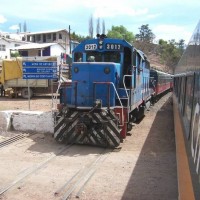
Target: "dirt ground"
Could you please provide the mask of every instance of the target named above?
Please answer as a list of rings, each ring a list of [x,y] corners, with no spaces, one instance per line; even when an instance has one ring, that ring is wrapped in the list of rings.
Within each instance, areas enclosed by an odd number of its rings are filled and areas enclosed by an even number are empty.
[[[55,99],[50,96],[40,96],[38,97],[34,97],[29,101],[28,99],[24,99],[20,97],[16,98],[11,98],[13,99],[6,97],[0,97],[0,111],[7,110],[20,110],[43,111],[49,111],[53,108],[52,107],[54,108],[56,104],[57,101],[58,103],[58,99]]]
[[[70,148],[63,144],[57,144],[54,140],[51,135],[41,134],[36,134],[18,141],[0,149],[0,200],[47,200],[68,199],[95,200],[109,200],[113,199],[118,200],[174,200],[178,199],[175,146],[175,142],[173,126],[173,118],[171,93],[168,93],[157,102],[146,114],[142,121],[134,125],[133,129],[118,149],[113,150],[81,145],[74,145]],[[28,110],[28,100],[0,98],[0,110],[15,109],[19,109]],[[37,110],[46,111],[51,110],[52,104],[51,98],[47,98],[40,97],[31,100],[31,110]],[[0,133],[4,137],[0,138],[0,142],[5,139],[16,133]]]

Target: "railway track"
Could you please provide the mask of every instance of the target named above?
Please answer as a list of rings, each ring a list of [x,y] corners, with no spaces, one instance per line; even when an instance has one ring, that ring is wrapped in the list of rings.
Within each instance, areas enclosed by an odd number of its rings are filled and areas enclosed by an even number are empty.
[[[43,167],[49,162],[54,159],[54,158],[62,153],[71,147],[73,145],[69,145],[67,146],[66,146],[60,150],[60,151],[56,153],[58,154],[53,155],[42,162],[34,166],[27,169],[24,173],[17,177],[16,178],[16,179],[11,182],[10,182],[5,185],[1,187],[0,188],[0,195],[1,195],[19,183],[29,176],[34,173],[38,170],[39,170]]]
[[[62,187],[57,190],[54,194],[57,198],[58,196],[62,199],[60,200],[66,200],[71,196],[74,191],[75,193],[76,198],[78,198],[80,197],[83,190],[86,185],[95,173],[100,166],[102,164],[109,154],[110,150],[106,149],[104,149],[98,156],[86,165],[77,171],[70,179],[66,181]]]
[[[63,200],[67,200],[73,192],[77,192],[75,194],[78,199],[80,197],[83,190],[86,185],[106,158],[112,150],[108,149],[103,149],[98,155],[82,167],[53,194],[56,198],[58,197]],[[13,181],[9,182],[1,187],[0,188],[0,195],[4,194],[7,191],[21,183],[23,180],[23,182],[30,176],[37,172],[41,169],[48,166],[46,165],[53,160],[53,159],[62,154],[67,150],[68,150],[75,145],[73,144],[65,146],[61,149],[55,154],[51,156],[43,161],[27,169],[21,174],[14,179]],[[7,140],[8,144],[13,143],[11,142],[17,141],[26,137],[28,136],[24,135],[24,136],[21,135],[17,137],[13,137],[11,141],[9,139]],[[5,145],[7,144],[6,142]]]
[[[20,133],[22,134],[18,134],[8,139],[6,139],[0,142],[0,149],[13,143],[23,139],[31,136],[37,133],[32,134]]]

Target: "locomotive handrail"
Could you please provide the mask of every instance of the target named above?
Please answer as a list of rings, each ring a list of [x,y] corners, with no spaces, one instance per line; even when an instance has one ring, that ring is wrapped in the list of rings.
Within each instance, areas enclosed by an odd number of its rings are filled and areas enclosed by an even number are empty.
[[[119,96],[115,86],[113,82],[93,82],[93,84],[109,84],[113,85],[113,87],[117,96],[118,99],[120,103],[121,107],[123,107],[122,103]]]
[[[69,87],[74,87],[75,94],[74,95],[74,104],[76,108],[77,106],[77,89],[78,83],[81,81],[73,81],[69,82],[72,84],[66,86],[66,88]]]
[[[114,89],[118,99],[120,103],[121,107],[123,107],[122,103],[120,99],[119,95],[113,82],[93,82],[93,84],[111,84],[112,85]],[[77,93],[77,90],[76,92],[78,83],[80,83],[80,81],[74,81],[70,83],[73,83],[71,84],[75,83],[75,93]],[[77,102],[76,101],[78,100],[75,99],[75,105]],[[76,94],[75,96],[77,96]]]
[[[56,95],[53,95],[52,93],[52,116],[53,114],[53,108],[54,110],[56,106],[55,106],[57,103],[57,98],[59,93],[59,89],[60,89],[62,83],[61,78],[58,80],[58,87],[57,85]]]
[[[93,82],[93,84],[107,84],[112,85],[114,89],[118,99],[120,103],[120,106],[119,107],[123,108],[123,105],[120,98],[116,88],[113,82]],[[75,85],[75,108],[77,105],[77,91],[78,83],[80,83],[80,81],[73,81],[71,82],[73,86],[73,82]],[[121,124],[120,125],[120,126],[124,126],[124,116],[124,112],[122,110],[122,120],[121,120],[123,123]]]
[[[115,86],[113,82],[93,82],[93,84],[108,84],[112,85],[114,89],[116,94],[121,106],[122,109],[123,107],[123,106],[118,93]],[[124,113],[122,110],[122,120],[121,120],[123,123],[122,122],[121,126],[124,126],[124,117]]]
[[[123,78],[123,83],[127,97],[128,101],[128,103],[127,107],[129,108],[130,104],[129,100],[129,96],[127,90],[125,83],[125,78],[128,77],[133,77],[133,75],[124,75]]]

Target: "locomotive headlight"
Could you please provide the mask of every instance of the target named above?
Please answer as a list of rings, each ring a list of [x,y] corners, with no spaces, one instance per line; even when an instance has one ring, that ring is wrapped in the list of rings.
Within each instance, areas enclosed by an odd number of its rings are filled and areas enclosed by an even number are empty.
[[[78,67],[75,67],[74,70],[75,73],[78,73],[79,71]]]
[[[99,42],[99,49],[102,50],[103,48],[103,41],[101,40],[99,40],[98,44]]]
[[[110,68],[109,67],[105,67],[104,69],[104,73],[107,74],[111,73],[110,72]]]

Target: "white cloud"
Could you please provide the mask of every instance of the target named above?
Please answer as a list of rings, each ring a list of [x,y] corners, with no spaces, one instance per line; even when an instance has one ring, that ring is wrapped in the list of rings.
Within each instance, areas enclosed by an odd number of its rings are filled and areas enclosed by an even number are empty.
[[[164,25],[159,25],[152,29],[152,31],[156,36],[156,40],[163,39],[169,41],[167,40],[176,39],[174,40],[179,41],[180,39],[184,39],[186,44],[188,43],[190,38],[192,34],[191,32],[187,30],[184,26],[168,25],[166,25],[162,24]]]
[[[7,21],[7,19],[2,15],[0,15],[0,23],[3,23]]]
[[[26,4],[23,0],[18,0],[16,5],[11,7],[10,6],[13,2],[13,0],[6,0],[0,7],[0,21],[1,29],[5,29],[1,24],[6,21],[5,15],[10,20],[9,23],[14,24],[25,21],[27,22],[30,31],[36,31],[40,29],[45,25],[45,29],[56,29],[59,27],[65,27],[70,24],[73,31],[77,33],[86,35],[88,30],[88,21],[91,14],[95,18],[102,18],[105,20],[106,28],[107,29],[113,25],[122,25],[137,34],[139,27],[143,24],[149,24],[149,26],[158,39],[162,38],[166,40],[174,39],[178,40],[183,38],[187,42],[191,35],[190,28],[192,29],[191,24],[196,22],[196,18],[200,17],[196,13],[194,9],[200,6],[200,0],[194,0],[193,4],[187,0],[156,0],[152,1],[142,0],[124,0],[120,1],[112,0],[101,1],[97,0],[78,0],[74,1],[70,0],[33,0],[26,0]],[[15,30],[20,28],[16,25],[9,28]],[[186,28],[175,25],[175,24],[179,25],[184,23]],[[164,25],[163,23],[173,23],[174,25]],[[188,15],[189,11],[191,15]]]
[[[98,7],[95,9],[93,14],[95,18],[102,17],[110,17],[123,16],[121,15],[126,16],[137,16],[144,15],[148,13],[148,9],[146,8],[141,9],[137,9],[135,10],[129,7],[123,6],[124,7],[114,6],[113,7],[109,8],[111,7]]]
[[[135,4],[134,1],[129,0],[117,1],[117,2],[114,0],[109,0],[103,1],[99,3],[99,1],[92,0],[88,0],[86,1],[82,1],[84,2],[83,6],[93,11],[93,15],[95,18],[102,17],[107,17],[124,16],[137,16],[144,15],[148,13],[148,9],[145,7],[144,6],[140,7],[136,6],[136,2]]]
[[[19,29],[19,25],[12,25],[12,26],[8,28],[11,30],[18,30]]]
[[[24,0],[18,0],[16,5],[11,7],[8,6],[13,3],[13,0],[6,0],[6,2],[0,6],[0,12],[4,13],[4,15],[9,15],[15,17],[23,18],[28,19],[33,19],[37,20],[42,19],[42,20],[49,19],[53,19],[58,17],[56,16],[66,16],[70,13],[74,13],[74,15],[78,15],[82,14],[87,15],[85,11],[86,5],[85,1],[81,0],[72,1],[70,0],[56,0],[58,1],[52,0],[34,0],[34,4],[32,0],[26,0],[26,3],[24,3]],[[98,4],[102,4],[99,2],[98,0]],[[88,17],[89,15],[91,13],[88,13]]]

